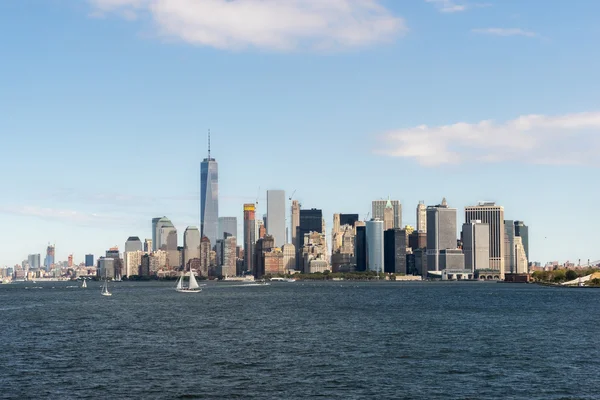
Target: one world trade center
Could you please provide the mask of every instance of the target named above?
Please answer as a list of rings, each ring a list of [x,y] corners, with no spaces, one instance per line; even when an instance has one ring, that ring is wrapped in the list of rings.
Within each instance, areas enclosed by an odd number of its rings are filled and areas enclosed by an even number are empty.
[[[201,193],[200,216],[201,236],[206,236],[210,241],[212,248],[216,245],[218,226],[218,165],[215,159],[211,158],[210,149],[210,132],[209,130],[208,141],[208,157],[203,160],[201,164]]]

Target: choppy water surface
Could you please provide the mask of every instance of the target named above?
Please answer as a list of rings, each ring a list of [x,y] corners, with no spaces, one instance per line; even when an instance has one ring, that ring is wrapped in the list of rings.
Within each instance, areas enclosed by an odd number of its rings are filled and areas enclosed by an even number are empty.
[[[600,289],[559,289],[534,286],[488,283],[300,283],[273,283],[269,286],[244,286],[227,283],[209,283],[200,294],[178,294],[172,289],[173,283],[147,282],[113,284],[113,297],[100,296],[100,283],[90,283],[87,289],[73,287],[73,283],[19,283],[0,286],[0,398],[217,398],[283,399],[319,397],[326,399],[399,398],[414,399],[598,399],[600,366]]]

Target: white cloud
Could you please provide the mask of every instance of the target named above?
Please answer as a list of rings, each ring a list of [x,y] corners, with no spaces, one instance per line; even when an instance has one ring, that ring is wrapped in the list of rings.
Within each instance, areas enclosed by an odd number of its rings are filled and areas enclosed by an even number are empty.
[[[491,162],[517,161],[522,163],[579,165],[596,163],[597,155],[600,150],[600,112],[588,112],[557,116],[527,115],[502,123],[485,120],[474,124],[461,122],[450,125],[431,127],[424,125],[395,131],[384,134],[382,148],[378,153],[396,157],[413,158],[420,164],[431,166],[460,163],[466,161]]]
[[[151,16],[161,36],[178,39],[196,45],[227,49],[241,49],[250,47],[280,51],[289,51],[297,49],[323,50],[328,49],[343,49],[390,41],[408,30],[403,19],[394,15],[376,0],[152,0],[88,0],[94,8],[94,15],[105,15],[109,13],[116,13],[128,19],[134,19],[147,14]]]
[[[450,13],[465,11],[467,8],[467,4],[459,4],[452,0],[424,0],[428,3],[433,3],[441,12]]]
[[[472,32],[476,33],[492,35],[501,36],[518,36],[535,37],[540,36],[534,32],[528,31],[518,28],[485,28],[483,29],[473,29]]]

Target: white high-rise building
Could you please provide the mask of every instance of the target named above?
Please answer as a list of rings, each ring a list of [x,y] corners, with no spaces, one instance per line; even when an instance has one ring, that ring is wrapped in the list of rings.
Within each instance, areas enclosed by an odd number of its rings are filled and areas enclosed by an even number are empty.
[[[384,271],[384,222],[379,219],[373,219],[366,222],[366,242],[367,264],[368,270],[380,273]]]
[[[426,232],[427,230],[427,208],[424,202],[420,201],[417,207],[416,214],[416,221],[417,221],[416,225],[416,230],[419,232]]]
[[[490,241],[490,260],[489,265],[490,269],[498,272],[500,279],[504,279],[505,269],[505,238],[504,213],[504,208],[495,204],[494,202],[480,202],[478,205],[465,207],[465,222],[468,223],[477,219],[483,223],[488,224],[490,233],[489,239]]]
[[[267,234],[273,236],[275,247],[281,248],[286,242],[286,206],[285,191],[281,190],[267,190]]]
[[[462,232],[463,234],[463,248],[465,263],[465,269],[469,269],[472,273],[478,270],[485,270],[489,269],[489,225],[485,224],[480,221],[471,221],[468,223],[463,224]]]

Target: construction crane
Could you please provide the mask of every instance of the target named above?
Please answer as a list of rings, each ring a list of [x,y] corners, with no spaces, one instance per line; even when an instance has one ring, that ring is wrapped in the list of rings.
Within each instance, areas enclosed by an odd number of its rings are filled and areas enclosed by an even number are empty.
[[[294,195],[296,192],[296,190],[294,190],[292,194],[289,198],[289,202],[290,201],[292,200]]]

